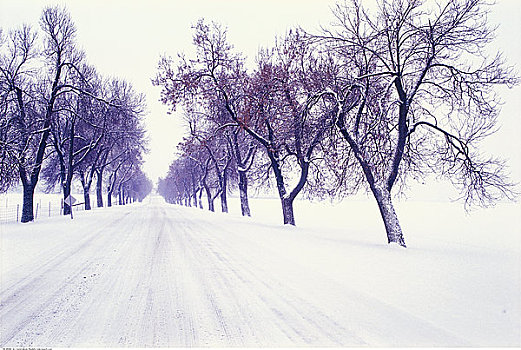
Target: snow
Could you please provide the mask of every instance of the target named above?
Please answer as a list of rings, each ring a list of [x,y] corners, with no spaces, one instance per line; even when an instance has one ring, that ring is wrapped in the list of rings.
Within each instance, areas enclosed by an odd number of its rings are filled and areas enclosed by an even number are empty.
[[[336,204],[295,201],[296,227],[283,226],[279,199],[251,199],[252,218],[241,218],[238,198],[231,199],[229,214],[165,204],[161,198],[153,197],[140,204],[78,212],[73,221],[68,217],[54,217],[28,224],[0,224],[1,274],[0,303],[0,346],[105,347],[252,346],[521,346],[521,228],[519,204],[500,204],[497,208],[477,211],[466,215],[458,204],[412,201],[397,202],[397,209],[408,248],[387,244],[376,204],[369,200],[353,199]]]

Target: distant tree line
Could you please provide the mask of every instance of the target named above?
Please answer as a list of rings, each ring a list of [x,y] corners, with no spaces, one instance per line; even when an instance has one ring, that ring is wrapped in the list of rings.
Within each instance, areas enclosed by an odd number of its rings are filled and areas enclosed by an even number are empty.
[[[33,198],[37,183],[42,177],[49,191],[60,185],[65,199],[70,194],[73,180],[79,180],[83,189],[86,210],[91,209],[90,191],[95,179],[97,207],[103,206],[103,188],[108,193],[106,205],[111,206],[112,197],[118,195],[120,205],[132,199],[140,200],[151,191],[152,185],[141,169],[143,154],[146,150],[144,130],[141,121],[146,104],[143,95],[136,93],[130,84],[118,78],[104,78],[97,73],[95,68],[87,63],[84,52],[77,47],[75,40],[76,28],[67,11],[59,7],[48,7],[43,10],[40,20],[40,29],[36,30],[27,25],[5,32],[0,31],[0,190],[4,191],[21,182],[23,189],[23,199],[22,222],[33,221]],[[71,209],[65,202],[63,214],[68,214]]]
[[[478,148],[480,141],[495,131],[500,101],[493,88],[497,85],[514,86],[519,80],[500,54],[489,58],[484,52],[495,32],[487,20],[488,4],[481,0],[459,0],[428,3],[416,0],[393,0],[382,2],[374,13],[369,12],[356,0],[336,5],[333,14],[336,21],[316,34],[297,28],[276,39],[275,46],[259,51],[254,69],[247,69],[244,57],[233,50],[221,25],[200,20],[194,28],[193,42],[197,55],[189,58],[181,53],[177,62],[168,56],[161,59],[154,83],[162,88],[162,101],[173,109],[182,107],[189,132],[178,146],[178,157],[172,162],[168,175],[159,181],[159,192],[168,202],[203,207],[202,194],[206,197],[208,210],[214,210],[214,200],[219,196],[223,213],[228,211],[227,196],[231,186],[239,187],[242,215],[249,215],[248,190],[251,184],[258,186],[273,183],[280,197],[283,223],[294,225],[293,201],[301,192],[311,197],[345,196],[363,190],[372,194],[378,205],[389,243],[394,242],[405,247],[405,241],[393,204],[393,196],[402,193],[411,181],[422,180],[432,174],[450,180],[460,191],[462,200],[467,204],[489,205],[502,198],[514,198],[513,186],[505,173],[504,162],[484,154]]]

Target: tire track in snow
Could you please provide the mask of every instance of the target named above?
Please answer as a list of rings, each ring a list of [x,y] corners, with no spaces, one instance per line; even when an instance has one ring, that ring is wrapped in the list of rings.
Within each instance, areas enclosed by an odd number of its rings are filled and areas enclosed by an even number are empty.
[[[2,322],[0,340],[0,345],[32,346],[37,339],[49,340],[48,334],[63,333],[55,331],[69,324],[64,319],[70,321],[79,310],[79,306],[89,291],[91,280],[100,275],[92,271],[97,271],[100,266],[95,254],[99,257],[107,255],[109,250],[118,243],[118,238],[107,233],[108,228],[124,224],[129,212],[119,213],[119,216],[93,232],[73,246],[63,248],[59,247],[54,257],[33,271],[21,280],[6,287],[2,285],[0,312],[0,318]],[[123,226],[130,226],[130,222]]]
[[[91,302],[90,311],[102,315],[95,320],[88,317],[81,324],[83,328],[92,329],[99,325],[92,334],[84,335],[79,335],[74,344],[85,346],[99,346],[99,344],[109,344],[113,346],[164,346],[169,341],[170,318],[165,314],[170,308],[170,299],[167,295],[170,284],[169,268],[164,266],[164,247],[168,247],[163,238],[161,221],[159,227],[153,224],[159,219],[155,210],[141,210],[137,213],[128,239],[124,248],[125,254],[108,266],[108,278],[102,281],[102,286],[99,290],[100,296],[105,299],[103,303],[97,305],[95,297]],[[109,290],[103,297],[103,290]]]
[[[322,345],[365,344],[362,340],[356,337],[351,331],[340,325],[306,301],[298,297],[298,291],[288,289],[281,280],[273,277],[273,271],[266,271],[256,265],[242,253],[225,244],[226,239],[220,236],[226,233],[226,228],[210,226],[184,218],[184,238],[189,244],[195,261],[200,265],[213,268],[211,273],[193,273],[200,276],[199,283],[203,286],[215,318],[220,326],[222,332],[229,338],[227,327],[232,329],[233,335],[225,344],[250,346],[255,345],[307,345],[318,344]],[[219,291],[225,291],[228,296],[224,303],[219,299],[224,299]],[[183,210],[171,209],[178,215],[183,215]],[[292,295],[294,300],[289,300],[285,295]],[[241,303],[241,298],[246,299],[247,303]],[[218,231],[218,236],[211,233]]]
[[[40,279],[35,279],[34,275],[44,276],[50,271],[54,270],[56,266],[60,265],[65,261],[69,259],[87,246],[98,237],[97,236],[104,231],[106,227],[115,225],[124,219],[124,218],[131,213],[126,213],[123,217],[115,219],[114,221],[95,231],[83,239],[76,245],[72,247],[65,247],[64,250],[59,253],[48,261],[44,263],[36,270],[31,274],[20,280],[8,287],[0,293],[0,299],[1,301],[0,308],[11,301],[9,297],[17,295],[21,291],[25,289],[35,289],[33,284],[39,281]]]

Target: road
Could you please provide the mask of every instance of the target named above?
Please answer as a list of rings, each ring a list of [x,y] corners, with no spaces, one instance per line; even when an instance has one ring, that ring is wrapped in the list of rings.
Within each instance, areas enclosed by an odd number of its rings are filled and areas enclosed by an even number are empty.
[[[467,343],[442,329],[349,287],[349,283],[340,284],[319,271],[306,268],[283,249],[270,249],[277,235],[293,237],[291,228],[275,232],[270,227],[263,228],[236,217],[227,221],[222,215],[167,205],[157,199],[143,204],[84,213],[71,223],[64,218],[42,226],[38,234],[48,233],[52,237],[65,237],[37,248],[26,246],[32,257],[13,257],[11,265],[4,267],[0,293],[1,346],[99,347],[153,347],[174,346],[367,346],[367,345],[430,344],[465,345]],[[250,231],[257,229],[266,236],[264,239]],[[220,215],[220,220],[212,220],[212,215]]]

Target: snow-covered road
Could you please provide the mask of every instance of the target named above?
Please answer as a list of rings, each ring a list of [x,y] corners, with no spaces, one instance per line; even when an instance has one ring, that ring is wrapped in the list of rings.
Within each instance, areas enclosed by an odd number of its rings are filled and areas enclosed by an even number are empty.
[[[296,346],[437,345],[473,345],[448,326],[435,323],[351,286],[347,274],[342,282],[330,274],[332,269],[322,270],[311,266],[334,264],[337,243],[302,234],[303,241],[294,240],[298,229],[265,227],[237,217],[168,205],[156,198],[148,203],[82,213],[71,222],[69,218],[55,218],[25,226],[23,233],[18,231],[20,226],[7,226],[2,233],[2,271],[0,297],[0,346],[104,347],[221,346]],[[383,247],[384,254],[402,254],[398,249]],[[355,265],[335,272],[335,276],[359,268]],[[306,254],[313,260],[307,263]]]

